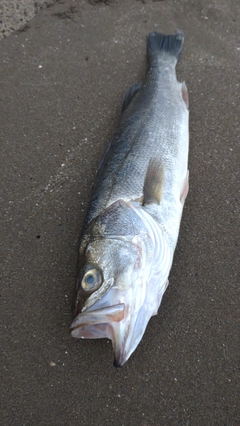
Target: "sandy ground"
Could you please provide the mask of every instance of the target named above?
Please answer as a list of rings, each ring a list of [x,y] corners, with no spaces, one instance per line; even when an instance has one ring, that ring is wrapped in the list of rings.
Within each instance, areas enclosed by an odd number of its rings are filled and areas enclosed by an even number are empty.
[[[21,30],[26,29],[30,20],[44,7],[50,7],[56,1],[54,0],[0,0],[0,39],[8,36],[13,33],[17,30]]]
[[[2,406],[2,425],[83,425],[126,426],[131,425],[240,426],[239,393],[239,263],[239,184],[240,40],[239,36],[240,4],[234,0],[186,1],[123,0],[109,4],[81,0],[61,2],[41,11],[24,30],[0,41],[1,164],[0,168],[1,194],[1,310],[3,361],[1,384]],[[145,39],[149,31],[173,32],[177,27],[185,32],[185,44],[178,68],[178,78],[187,82],[190,95],[190,191],[185,207],[179,241],[170,278],[170,283],[158,315],[151,320],[141,343],[126,365],[121,369],[113,368],[111,344],[105,340],[83,341],[73,339],[68,332],[72,313],[70,308],[76,268],[77,242],[97,165],[119,118],[121,101],[128,86],[141,80],[146,70]]]

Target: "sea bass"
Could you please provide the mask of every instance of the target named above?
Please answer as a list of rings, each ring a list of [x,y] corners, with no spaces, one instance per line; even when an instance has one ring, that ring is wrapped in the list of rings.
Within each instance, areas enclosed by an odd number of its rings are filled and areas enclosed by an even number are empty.
[[[83,226],[80,241],[74,313],[74,318],[71,327],[71,335],[76,338],[111,338],[114,354],[114,366],[121,366],[126,362],[141,340],[151,316],[156,315],[168,283],[168,278],[177,241],[184,202],[188,192],[188,151],[189,141],[188,118],[188,93],[186,85],[177,81],[175,68],[183,45],[184,37],[182,32],[178,31],[174,34],[166,35],[156,32],[150,33],[147,38],[147,47],[148,69],[144,83],[131,86],[124,97],[119,125],[104,154],[98,169],[89,206]]]

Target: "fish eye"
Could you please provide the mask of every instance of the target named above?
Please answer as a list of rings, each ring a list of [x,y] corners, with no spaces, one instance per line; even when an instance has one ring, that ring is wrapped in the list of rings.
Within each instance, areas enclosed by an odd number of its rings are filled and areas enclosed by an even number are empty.
[[[81,287],[82,285],[83,290],[88,291],[94,291],[98,289],[102,283],[102,277],[100,273],[97,269],[89,269],[84,275],[81,282]]]

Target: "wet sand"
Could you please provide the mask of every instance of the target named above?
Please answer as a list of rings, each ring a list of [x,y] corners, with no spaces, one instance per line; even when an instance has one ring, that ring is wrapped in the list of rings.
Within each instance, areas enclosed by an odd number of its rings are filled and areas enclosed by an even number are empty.
[[[61,2],[40,12],[23,30],[0,41],[1,167],[1,276],[1,344],[3,351],[1,388],[3,425],[83,425],[126,426],[131,425],[240,426],[239,387],[239,175],[240,52],[239,35],[240,4],[234,0],[188,1],[112,1],[107,4],[82,0]],[[170,277],[170,283],[157,316],[152,318],[140,345],[123,368],[114,369],[111,345],[107,340],[91,341],[74,340],[70,335],[71,301],[76,269],[77,243],[98,162],[117,124],[125,91],[132,84],[143,79],[146,67],[146,33],[156,30],[168,33],[181,28],[185,34],[185,43],[177,71],[179,80],[186,80],[190,98],[190,190],[185,206],[179,240]]]

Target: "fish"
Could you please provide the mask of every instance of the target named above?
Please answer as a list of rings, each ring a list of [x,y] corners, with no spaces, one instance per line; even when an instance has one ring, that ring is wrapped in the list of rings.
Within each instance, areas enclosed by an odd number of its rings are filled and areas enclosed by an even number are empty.
[[[106,338],[112,340],[115,367],[122,367],[136,349],[143,336],[150,318],[157,313],[164,293],[168,285],[168,279],[178,238],[182,213],[189,186],[188,156],[189,146],[189,113],[188,90],[185,82],[178,82],[176,75],[176,65],[183,46],[184,36],[178,29],[174,34],[166,35],[159,32],[151,32],[147,37],[147,72],[143,82],[135,84],[129,88],[124,98],[119,124],[108,145],[99,164],[80,238],[71,335],[75,338],[88,339]]]

